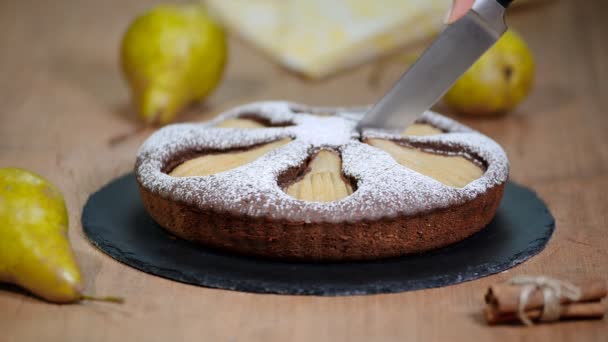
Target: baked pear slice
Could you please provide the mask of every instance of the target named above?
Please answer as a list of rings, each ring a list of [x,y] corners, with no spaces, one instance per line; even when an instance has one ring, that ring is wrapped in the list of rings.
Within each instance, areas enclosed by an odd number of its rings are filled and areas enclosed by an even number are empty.
[[[288,143],[293,139],[285,138],[276,141],[245,150],[235,151],[229,151],[222,153],[208,154],[188,160],[174,168],[168,175],[176,177],[206,176],[230,170],[252,162],[267,153]]]
[[[285,189],[286,193],[297,199],[305,201],[330,202],[339,200],[348,196],[353,193],[353,188],[351,184],[342,177],[341,167],[342,162],[339,154],[334,151],[322,149],[313,157],[308,166],[309,170],[302,178],[290,185]]]

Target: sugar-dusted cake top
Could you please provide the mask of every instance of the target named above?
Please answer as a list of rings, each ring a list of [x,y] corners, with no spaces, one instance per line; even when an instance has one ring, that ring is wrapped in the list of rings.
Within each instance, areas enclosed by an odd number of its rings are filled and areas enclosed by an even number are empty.
[[[491,139],[452,120],[432,112],[425,113],[420,120],[441,130],[441,134],[422,136],[403,136],[399,133],[376,130],[366,130],[360,135],[354,128],[365,109],[317,108],[284,102],[259,102],[238,107],[207,123],[175,124],[161,129],[150,137],[139,150],[135,170],[141,186],[168,199],[201,208],[253,217],[267,217],[271,219],[305,222],[349,222],[417,214],[464,203],[484,193],[489,189],[505,182],[508,176],[508,160],[502,148]],[[288,195],[279,180],[287,172],[308,162],[312,155],[324,148],[335,151],[340,155],[343,175],[354,182],[352,194],[337,201],[326,202],[302,201]],[[446,155],[459,155],[483,165],[484,171],[480,177],[459,188],[446,185],[439,181],[402,165],[387,152],[368,143],[375,139],[383,139]],[[189,156],[247,148],[281,140],[287,138],[292,139],[246,164],[221,172],[204,176],[176,177],[168,174],[176,160]],[[239,117],[252,117],[267,123],[266,127],[246,129],[218,127],[222,122]]]

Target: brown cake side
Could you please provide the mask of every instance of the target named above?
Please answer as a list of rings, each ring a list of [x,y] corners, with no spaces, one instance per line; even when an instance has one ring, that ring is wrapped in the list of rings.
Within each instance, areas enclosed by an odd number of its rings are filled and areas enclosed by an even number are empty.
[[[202,245],[235,253],[255,256],[296,260],[327,260],[338,261],[376,259],[423,252],[442,247],[462,240],[483,229],[493,218],[502,198],[505,182],[465,203],[412,216],[401,216],[373,221],[334,223],[309,223],[241,216],[209,210],[202,210],[196,207],[166,199],[157,194],[150,192],[140,185],[140,190],[145,208],[162,227],[179,237]]]

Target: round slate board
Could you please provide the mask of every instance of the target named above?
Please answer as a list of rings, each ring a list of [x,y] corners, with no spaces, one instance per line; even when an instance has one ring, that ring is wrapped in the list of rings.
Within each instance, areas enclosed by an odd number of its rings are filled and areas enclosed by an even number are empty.
[[[501,205],[494,220],[482,231],[459,243],[428,253],[369,262],[325,263],[294,263],[233,255],[201,247],[175,237],[163,230],[146,212],[141,201],[134,175],[130,174],[113,181],[91,196],[85,205],[82,217],[84,230],[91,243],[115,259],[145,272],[186,283],[215,288],[253,292],[302,295],[323,295],[327,296],[390,293],[450,285],[476,279],[506,270],[539,253],[547,243],[554,229],[554,219],[544,204],[531,190],[512,183],[507,184]]]

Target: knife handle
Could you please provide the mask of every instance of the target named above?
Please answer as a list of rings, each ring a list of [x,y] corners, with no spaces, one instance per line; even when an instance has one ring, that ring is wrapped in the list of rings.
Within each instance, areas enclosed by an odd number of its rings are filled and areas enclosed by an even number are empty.
[[[506,9],[512,2],[514,0],[496,0],[498,3]]]

